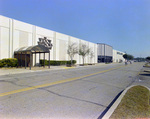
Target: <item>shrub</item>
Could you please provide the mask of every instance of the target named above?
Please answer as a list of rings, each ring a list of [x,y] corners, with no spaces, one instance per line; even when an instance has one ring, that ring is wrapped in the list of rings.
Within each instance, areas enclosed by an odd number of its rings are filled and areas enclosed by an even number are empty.
[[[44,66],[44,60],[40,60],[41,67],[42,66]],[[45,66],[49,65],[48,64],[48,61],[46,59],[45,61]]]
[[[75,64],[76,64],[76,60],[73,60],[72,63]]]
[[[14,67],[16,67],[18,63],[18,60],[15,58],[9,58],[9,66]]]
[[[61,62],[60,61],[52,60],[50,61],[50,65],[61,65]]]
[[[60,65],[65,65],[67,62],[68,61],[60,61]]]
[[[0,60],[0,67],[5,67],[3,66],[10,67],[16,67],[18,64],[18,59],[14,58],[7,58]]]
[[[71,61],[63,61],[65,60],[60,61],[54,60],[50,60],[50,65],[59,66],[57,65],[62,65],[71,64]],[[48,66],[49,64],[49,60],[45,60],[45,66]],[[44,60],[43,59],[41,60],[40,61],[41,66],[44,66]],[[76,62],[76,60],[73,60],[72,64],[75,64]]]
[[[72,61],[73,66],[76,62],[76,60],[72,60]],[[71,60],[70,60],[66,62],[68,63],[66,64],[71,64]]]
[[[71,61],[67,61],[67,64],[71,64]]]
[[[2,60],[0,60],[0,67],[4,67],[4,62],[3,64]]]

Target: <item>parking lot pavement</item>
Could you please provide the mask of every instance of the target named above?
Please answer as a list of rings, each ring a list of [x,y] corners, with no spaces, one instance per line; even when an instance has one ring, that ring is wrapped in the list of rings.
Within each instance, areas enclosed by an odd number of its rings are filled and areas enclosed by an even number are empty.
[[[150,90],[150,68],[144,67],[143,67],[139,73],[137,80],[132,84],[135,85],[143,85],[149,88]]]
[[[68,67],[62,66],[56,67],[51,67],[51,69],[45,68],[40,68],[36,67],[31,70],[22,68],[18,69],[14,68],[15,69],[1,69],[1,72],[8,73],[13,70],[15,73],[22,72],[22,74],[18,74],[1,76],[1,100],[0,102],[2,106],[1,114],[0,115],[17,118],[18,117],[31,116],[35,117],[37,116],[45,118],[51,117],[55,117],[60,116],[58,118],[64,117],[69,118],[73,117],[86,118],[95,118],[102,117],[106,109],[107,110],[111,103],[118,94],[127,87],[133,84],[135,80],[139,83],[142,83],[141,75],[139,72],[139,77],[137,77],[138,73],[142,68],[143,64],[139,63],[131,64],[133,65],[124,66],[124,64],[117,63],[117,64],[114,63],[110,64],[100,64],[93,66],[78,66],[72,69],[67,69],[73,67]],[[30,73],[23,74],[25,72],[34,72]],[[11,113],[10,110],[14,110]],[[10,113],[8,115],[8,110]],[[145,77],[149,74],[146,74]],[[42,71],[44,72],[37,72]],[[147,84],[148,86],[148,79]]]

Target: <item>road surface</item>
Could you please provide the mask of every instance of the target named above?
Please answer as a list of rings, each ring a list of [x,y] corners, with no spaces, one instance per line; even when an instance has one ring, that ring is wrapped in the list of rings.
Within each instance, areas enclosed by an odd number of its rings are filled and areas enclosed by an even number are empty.
[[[131,66],[130,64],[126,66],[121,63],[112,64],[91,66],[82,66],[80,67],[61,70],[54,70],[37,72],[20,74],[15,74],[0,76],[0,118],[13,118],[17,119],[24,118],[34,118],[38,119],[42,118],[47,119],[45,118],[58,119],[67,119],[71,118],[78,119],[94,119],[101,118],[106,110],[107,110],[112,102],[119,93],[129,86],[137,82],[142,82],[139,79],[139,71],[144,67],[142,67],[144,63],[133,63]]]

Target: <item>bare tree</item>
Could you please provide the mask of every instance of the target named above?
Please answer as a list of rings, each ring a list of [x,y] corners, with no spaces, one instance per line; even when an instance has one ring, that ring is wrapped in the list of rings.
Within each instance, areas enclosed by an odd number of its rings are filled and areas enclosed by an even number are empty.
[[[93,56],[94,58],[94,52],[92,51],[91,50],[89,54],[90,56],[90,61],[91,63]]]
[[[90,51],[89,47],[85,44],[80,44],[79,53],[80,56],[81,54],[83,61],[83,66],[84,64],[84,60],[85,56],[87,56],[90,52]]]
[[[71,60],[71,65],[72,67],[72,63],[74,55],[78,53],[78,49],[76,45],[76,43],[72,43],[68,45],[67,53],[69,56]]]

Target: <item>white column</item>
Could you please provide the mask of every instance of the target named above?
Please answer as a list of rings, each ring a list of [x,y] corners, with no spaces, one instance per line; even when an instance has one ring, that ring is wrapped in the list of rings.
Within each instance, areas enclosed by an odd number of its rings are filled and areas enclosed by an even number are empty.
[[[52,46],[53,50],[53,60],[56,60],[56,32],[54,32],[54,33],[53,37],[54,35],[53,40],[53,48]]]
[[[9,46],[8,54],[9,58],[10,58],[14,57],[13,53],[14,55],[13,46],[13,41],[14,37],[13,39],[14,33],[14,20],[13,19],[9,19],[9,44],[8,48]]]
[[[37,44],[36,41],[36,26],[33,25],[32,28],[32,44],[33,46]]]
[[[1,46],[2,48],[1,44],[2,46],[1,41],[1,26],[0,28],[0,60],[2,56],[1,55],[2,55],[1,50]]]

